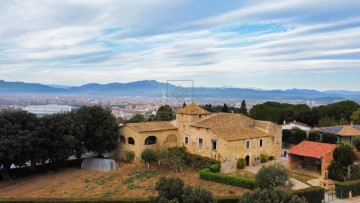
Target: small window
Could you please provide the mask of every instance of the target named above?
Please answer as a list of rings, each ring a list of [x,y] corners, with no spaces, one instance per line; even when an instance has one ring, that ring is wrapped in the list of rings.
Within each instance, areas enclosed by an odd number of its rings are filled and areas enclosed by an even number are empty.
[[[128,140],[128,144],[134,145],[135,143],[134,139],[131,137],[129,137]]]
[[[184,143],[187,144],[189,143],[189,139],[186,135],[185,138]]]
[[[246,141],[246,149],[249,149],[250,147],[250,141]]]
[[[203,145],[203,139],[201,138],[199,138],[199,147],[202,147]]]
[[[119,142],[122,144],[125,144],[125,138],[122,134],[119,138]]]
[[[216,150],[217,146],[217,141],[216,140],[212,140],[212,150]]]
[[[200,119],[202,115],[199,115],[199,117]]]
[[[263,139],[260,139],[260,147],[264,146],[263,145]]]

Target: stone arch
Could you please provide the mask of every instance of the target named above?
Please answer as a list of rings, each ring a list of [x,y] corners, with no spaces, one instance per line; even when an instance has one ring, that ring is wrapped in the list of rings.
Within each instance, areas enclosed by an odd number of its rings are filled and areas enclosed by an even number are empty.
[[[145,139],[145,143],[143,144],[148,145],[152,145],[157,144],[157,137],[155,136],[149,136]]]
[[[164,146],[169,147],[173,147],[177,146],[177,136],[174,134],[169,134],[166,138],[164,142],[163,143]]]
[[[129,137],[128,140],[128,144],[135,145],[135,140],[131,137]]]
[[[125,144],[125,137],[122,135],[120,135],[119,140],[120,144]]]

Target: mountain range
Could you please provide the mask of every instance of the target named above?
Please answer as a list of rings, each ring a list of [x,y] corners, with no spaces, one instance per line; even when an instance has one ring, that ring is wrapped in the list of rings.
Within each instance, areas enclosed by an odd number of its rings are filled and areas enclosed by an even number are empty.
[[[197,100],[237,100],[242,99],[284,101],[306,101],[331,102],[348,99],[360,102],[360,91],[333,90],[327,91],[323,91],[304,89],[272,90],[266,90],[246,88],[220,87],[182,87],[172,84],[164,83],[153,80],[146,80],[127,83],[112,83],[104,84],[92,83],[79,86],[43,85],[45,84],[17,82],[7,82],[0,79],[0,95],[62,95],[110,97],[132,96],[151,97],[162,97],[166,95],[170,98],[193,98]]]

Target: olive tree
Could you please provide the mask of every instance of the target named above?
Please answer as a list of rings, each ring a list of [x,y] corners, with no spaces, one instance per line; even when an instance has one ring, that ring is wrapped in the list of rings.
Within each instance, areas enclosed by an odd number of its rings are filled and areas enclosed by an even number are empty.
[[[289,187],[290,189],[293,185],[293,184],[290,180],[290,176],[285,166],[279,163],[275,163],[266,167],[262,167],[258,172],[256,175],[256,182],[257,186],[263,189],[267,189],[280,188]]]

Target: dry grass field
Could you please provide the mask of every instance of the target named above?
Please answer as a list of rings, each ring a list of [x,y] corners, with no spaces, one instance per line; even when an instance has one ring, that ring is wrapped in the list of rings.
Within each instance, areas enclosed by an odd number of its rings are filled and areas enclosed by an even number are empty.
[[[110,172],[100,172],[83,170],[76,168],[68,168],[55,172],[50,171],[46,173],[15,179],[8,182],[0,182],[0,197],[3,198],[125,198],[127,199],[146,198],[157,195],[154,189],[155,184],[161,176],[181,178],[187,185],[198,186],[203,187],[212,192],[214,197],[229,196],[240,196],[248,190],[238,187],[202,180],[200,179],[197,171],[187,168],[182,172],[178,174],[167,169],[161,168],[155,164],[148,170],[144,164],[137,165],[122,163],[117,170]]]

